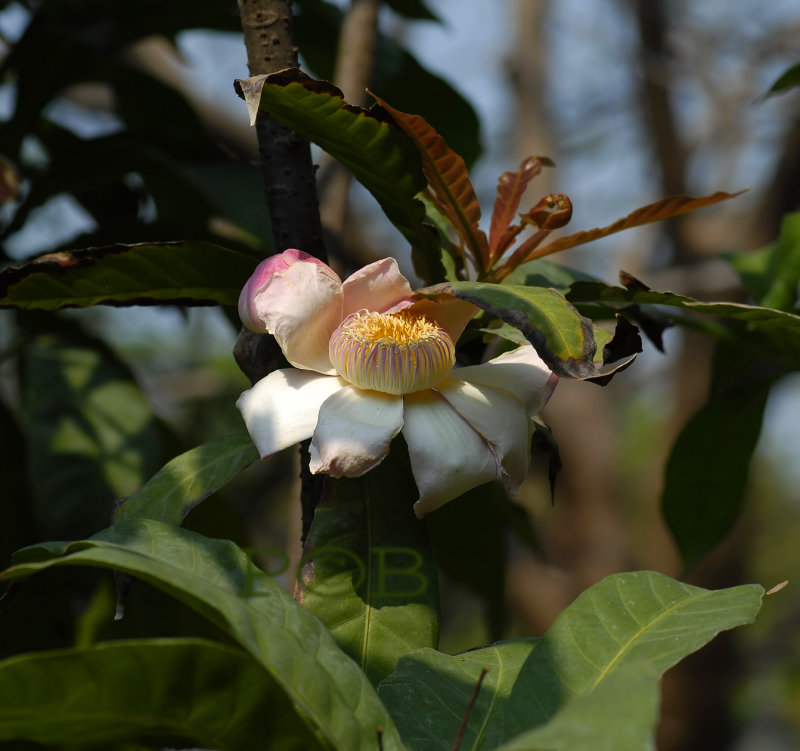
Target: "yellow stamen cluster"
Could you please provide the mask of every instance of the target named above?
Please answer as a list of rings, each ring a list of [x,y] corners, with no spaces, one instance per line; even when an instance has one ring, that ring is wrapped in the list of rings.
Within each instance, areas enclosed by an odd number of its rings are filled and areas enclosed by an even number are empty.
[[[332,334],[329,345],[330,360],[340,376],[357,387],[398,395],[411,393],[433,387],[449,373],[455,363],[455,347],[448,333],[426,317],[403,310],[395,313],[381,313],[361,311],[348,316]]]

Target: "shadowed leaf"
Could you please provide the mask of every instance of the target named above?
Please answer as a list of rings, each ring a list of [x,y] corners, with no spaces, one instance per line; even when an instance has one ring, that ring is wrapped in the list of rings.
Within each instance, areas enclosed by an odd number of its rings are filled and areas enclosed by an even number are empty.
[[[388,457],[362,478],[343,478],[328,484],[329,493],[317,507],[308,539],[311,545],[309,560],[303,571],[301,598],[303,605],[326,625],[339,645],[359,665],[374,684],[393,671],[399,657],[421,647],[436,647],[439,632],[437,571],[425,524],[412,513],[412,506],[418,495],[404,446],[396,440]]]
[[[420,649],[400,659],[396,670],[378,686],[379,695],[389,709],[408,748],[430,751],[450,751],[482,670],[488,668],[461,742],[460,751],[474,751],[494,748],[503,741],[504,710],[520,669],[537,643],[538,639],[521,639],[499,643],[453,656],[430,649]]]
[[[391,719],[362,671],[340,650],[320,621],[297,604],[285,590],[251,563],[243,551],[230,541],[213,540],[179,527],[150,520],[124,520],[84,541],[46,543],[20,550],[14,558],[15,565],[0,574],[0,581],[15,581],[57,566],[93,566],[118,570],[154,585],[188,605],[232,637],[265,668],[313,733],[330,748],[374,751],[378,726],[383,727],[383,749],[395,751],[402,747]]]
[[[53,253],[42,256],[22,266],[8,267],[0,271],[0,308],[55,310],[70,307],[85,307],[102,304],[115,306],[176,304],[185,305],[236,305],[241,289],[258,262],[257,257],[204,242],[166,242],[111,246]]]
[[[741,195],[742,191],[732,194],[720,191],[708,196],[696,197],[685,195],[670,196],[635,210],[626,216],[605,227],[579,232],[560,238],[531,252],[526,260],[530,260],[593,241],[624,230],[676,216],[715,204]]]
[[[463,159],[449,147],[443,137],[422,117],[400,112],[376,96],[377,101],[390,115],[395,123],[404,131],[414,144],[422,160],[422,169],[433,194],[435,204],[442,214],[448,218],[454,230],[464,243],[479,269],[487,268],[489,255],[488,241],[485,234],[478,226],[481,216],[481,210]]]
[[[720,342],[715,351],[710,398],[685,425],[672,447],[665,471],[661,505],[664,518],[677,545],[686,569],[691,568],[729,534],[740,514],[745,500],[750,462],[758,441],[766,403],[777,375],[774,370],[751,360],[745,350],[728,342]]]
[[[85,649],[63,650],[22,655],[0,662],[0,740],[29,740],[61,747],[86,744],[108,748],[111,743],[142,739],[172,745],[198,744],[223,751],[259,751],[289,742],[305,749],[327,748],[314,737],[268,672],[243,651],[209,641],[193,639],[159,639],[148,641],[114,642]]]

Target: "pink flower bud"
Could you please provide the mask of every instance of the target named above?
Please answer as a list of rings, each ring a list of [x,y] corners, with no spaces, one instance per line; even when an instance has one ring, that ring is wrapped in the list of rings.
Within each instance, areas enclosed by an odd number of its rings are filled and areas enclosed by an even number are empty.
[[[267,333],[266,327],[258,314],[256,303],[256,299],[259,293],[263,291],[273,276],[281,274],[297,263],[310,263],[318,265],[333,279],[340,280],[337,274],[326,264],[314,257],[298,249],[290,248],[281,253],[271,256],[259,263],[254,272],[245,284],[239,296],[238,305],[239,316],[246,328],[258,333]]]

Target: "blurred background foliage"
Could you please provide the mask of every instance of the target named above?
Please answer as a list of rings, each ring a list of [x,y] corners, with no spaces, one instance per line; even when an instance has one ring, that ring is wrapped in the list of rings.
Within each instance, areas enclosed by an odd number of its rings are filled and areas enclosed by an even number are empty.
[[[571,230],[602,225],[661,195],[751,189],[723,206],[595,242],[557,260],[614,282],[622,268],[651,285],[707,300],[751,300],[724,255],[755,250],[775,241],[786,213],[800,209],[800,91],[765,96],[774,82],[799,58],[800,12],[794,2],[645,0],[510,0],[500,3],[393,0],[384,4],[371,89],[398,108],[424,115],[469,163],[485,210],[493,197],[497,176],[530,154],[548,155],[559,165],[536,179],[530,203],[546,192],[567,192],[576,207]],[[16,264],[43,252],[146,240],[208,240],[263,256],[272,251],[254,137],[231,82],[247,75],[236,2],[172,0],[0,2],[0,265]],[[234,310],[101,307],[57,314],[0,311],[0,557],[4,566],[14,549],[37,540],[82,537],[107,525],[114,500],[130,494],[176,453],[242,428],[233,401],[247,383],[230,354],[238,329]],[[563,463],[552,507],[545,462],[535,462],[520,498],[536,534],[512,510],[483,528],[466,530],[445,552],[443,650],[465,649],[500,635],[541,634],[576,595],[611,571],[652,568],[679,577],[682,565],[658,508],[667,456],[677,434],[708,396],[714,340],[685,328],[665,332],[665,355],[651,347],[606,389],[562,381],[544,416],[554,431]],[[766,604],[756,627],[723,636],[669,673],[664,683],[661,749],[794,749],[800,742],[800,597],[791,586]],[[753,580],[768,586],[800,575],[795,541],[800,504],[797,456],[800,386],[796,373],[772,387],[741,515],[732,535],[684,576],[700,586],[721,587]],[[114,623],[110,582],[59,571],[28,584],[0,620],[1,654],[131,635],[194,634],[204,628],[182,606],[146,587],[134,587],[125,620]],[[275,571],[285,550],[298,557],[297,456],[291,451],[253,468],[187,518],[189,527],[260,549],[262,565]],[[412,274],[402,239],[383,222],[370,198],[353,186],[345,220],[328,229],[333,265],[342,271],[391,253]],[[347,3],[297,2],[296,37],[307,72],[336,81],[337,30]],[[455,503],[431,520],[442,542],[461,519]],[[506,567],[475,568],[475,550],[503,552]],[[323,206],[334,168],[317,152]]]

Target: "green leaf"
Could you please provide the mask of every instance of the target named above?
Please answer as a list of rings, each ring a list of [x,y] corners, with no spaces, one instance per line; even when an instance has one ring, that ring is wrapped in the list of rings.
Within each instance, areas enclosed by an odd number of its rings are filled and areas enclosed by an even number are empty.
[[[798,308],[798,284],[800,284],[800,212],[784,216],[781,232],[777,242],[763,254],[741,254],[737,256],[729,256],[729,260],[753,285],[755,281],[752,277],[756,275],[759,279],[757,298],[761,306],[791,312]]]
[[[186,305],[237,305],[240,290],[259,261],[256,257],[205,242],[170,242],[112,246],[54,253],[42,256],[22,266],[5,268],[0,273],[0,308],[55,310],[68,307],[85,307],[101,304],[120,306],[129,305],[159,305],[167,303]]]
[[[439,629],[437,569],[424,522],[415,517],[412,507],[417,495],[404,445],[396,440],[388,457],[378,466],[362,477],[331,480],[332,490],[317,507],[309,536],[311,555],[304,568],[301,595],[303,604],[327,626],[339,645],[359,665],[374,684],[393,671],[398,658],[420,647],[436,647]]]
[[[500,482],[487,483],[464,494],[453,503],[448,503],[426,516],[426,520],[439,566],[451,580],[467,587],[478,595],[485,605],[489,639],[493,641],[500,638],[507,621],[507,606],[505,596],[505,579],[507,556],[508,530],[503,518],[515,509],[524,514],[523,508],[509,501]]]
[[[107,525],[114,500],[134,492],[159,465],[165,435],[128,367],[100,340],[86,335],[76,326],[45,315],[45,323],[52,331],[40,334],[28,317],[22,318],[24,337],[23,419],[28,437],[28,457],[37,510],[43,533],[49,537],[81,537]]]
[[[604,364],[596,359],[598,349],[592,322],[581,315],[558,291],[549,288],[475,282],[458,281],[435,285],[417,291],[418,296],[433,297],[443,294],[451,295],[472,303],[520,330],[552,371],[562,377],[581,379],[604,377],[631,363],[639,349],[624,353],[613,363]]]
[[[543,638],[512,641],[450,657],[431,650],[420,650],[399,661],[397,670],[380,684],[378,692],[395,718],[404,740],[411,747],[435,751],[450,751],[483,668],[488,669],[464,730],[461,751],[482,749],[592,751],[599,749],[650,750],[657,720],[657,683],[664,671],[726,629],[751,622],[760,608],[763,589],[754,584],[714,592],[691,586],[651,571],[612,575],[587,590],[563,611]]]
[[[26,654],[0,662],[0,740],[24,739],[60,747],[81,744],[104,745],[134,739],[146,739],[164,744],[197,744],[222,751],[257,751],[289,743],[305,749],[329,748],[314,736],[268,672],[245,652],[218,643],[194,639],[161,639],[149,641],[115,642],[89,648]]]
[[[629,303],[662,305],[692,312],[731,318],[755,324],[760,327],[784,330],[794,336],[800,334],[800,316],[767,307],[728,302],[702,302],[686,296],[643,288],[625,288],[607,285],[601,282],[588,282],[578,281],[572,285],[567,297],[572,303],[600,302],[605,303]]]
[[[787,70],[777,79],[769,89],[768,94],[777,93],[795,87],[800,86],[800,62]]]
[[[562,708],[545,724],[523,733],[493,751],[655,751],[654,730],[658,721],[659,697],[658,683],[643,665],[637,668],[627,668],[617,671],[590,693],[575,697]],[[619,711],[624,707],[624,715]]]
[[[323,625],[247,559],[243,551],[229,541],[212,540],[185,529],[150,520],[125,520],[84,541],[47,543],[23,549],[15,558],[15,565],[0,575],[0,581],[15,581],[55,566],[87,565],[114,569],[147,581],[182,601],[228,633],[266,669],[311,730],[324,744],[337,749],[374,751],[379,726],[383,728],[383,749],[402,749],[394,724],[362,671],[337,646]]]
[[[415,197],[425,186],[420,159],[411,141],[380,109],[366,110],[344,103],[341,92],[329,83],[312,79],[296,69],[288,69],[278,73],[235,81],[236,88],[245,99],[253,121],[259,108],[276,120],[292,128],[325,150],[348,168],[359,182],[372,193],[389,220],[400,230],[415,250],[421,252],[427,261],[438,268],[438,245],[435,231],[424,225],[425,207]]]
[[[505,738],[503,729],[505,718],[504,709],[520,669],[536,645],[537,639],[523,639],[502,643],[452,656],[430,649],[421,649],[401,659],[394,673],[381,682],[378,692],[392,714],[404,741],[409,748],[431,751],[451,751],[462,720],[470,704],[470,700],[483,670],[487,670],[459,747],[461,751],[493,748]]]
[[[229,482],[242,471],[258,459],[258,453],[248,434],[244,432],[211,441],[173,458],[138,491],[124,500],[118,507],[115,514],[115,521],[132,518],[148,518],[180,525],[190,510]]]
[[[609,576],[580,595],[558,618],[538,644],[520,671],[506,708],[506,728],[509,738],[550,720],[560,710],[577,697],[591,693],[616,672],[626,667],[649,667],[654,682],[670,667],[711,640],[720,631],[753,621],[760,608],[764,589],[757,585],[747,585],[716,591],[703,590],[654,572],[634,572]],[[618,696],[618,706],[627,706],[627,696]]]
[[[764,412],[771,388],[779,375],[770,365],[751,357],[738,346],[729,342],[719,342],[715,351],[712,375],[711,394],[706,404],[699,409],[684,427],[673,445],[665,470],[664,487],[661,499],[662,512],[687,569],[693,566],[731,531],[741,512],[745,500],[750,462],[758,441]]]

